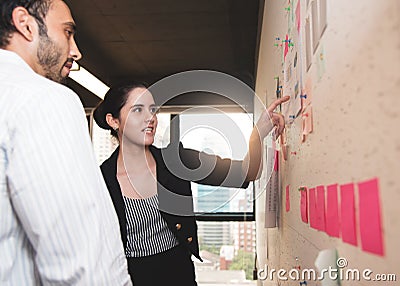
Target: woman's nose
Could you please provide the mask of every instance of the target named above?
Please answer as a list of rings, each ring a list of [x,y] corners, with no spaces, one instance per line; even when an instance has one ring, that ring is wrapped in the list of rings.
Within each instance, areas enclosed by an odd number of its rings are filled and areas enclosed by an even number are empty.
[[[147,112],[145,121],[151,123],[155,122],[154,121],[154,114],[150,113],[152,112]]]

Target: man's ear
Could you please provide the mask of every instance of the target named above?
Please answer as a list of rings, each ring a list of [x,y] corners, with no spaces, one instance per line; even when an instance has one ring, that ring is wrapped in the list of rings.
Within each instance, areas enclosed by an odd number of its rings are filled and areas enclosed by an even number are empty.
[[[115,130],[118,129],[119,129],[119,123],[120,125],[119,119],[113,117],[111,113],[107,113],[106,116],[106,121],[111,128]]]
[[[37,24],[35,20],[24,7],[17,7],[13,10],[12,15],[12,20],[15,27],[18,32],[27,40],[31,42],[34,40],[35,32],[36,29],[37,31]]]

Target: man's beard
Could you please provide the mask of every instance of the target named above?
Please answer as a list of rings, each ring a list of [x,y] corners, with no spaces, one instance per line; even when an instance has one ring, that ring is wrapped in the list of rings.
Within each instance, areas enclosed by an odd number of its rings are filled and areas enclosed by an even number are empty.
[[[56,44],[49,38],[47,34],[43,35],[40,35],[39,46],[37,54],[38,59],[39,63],[43,69],[45,74],[43,75],[47,78],[56,82],[62,83],[66,81],[66,80],[61,74],[60,64],[60,60],[62,56],[60,51]]]

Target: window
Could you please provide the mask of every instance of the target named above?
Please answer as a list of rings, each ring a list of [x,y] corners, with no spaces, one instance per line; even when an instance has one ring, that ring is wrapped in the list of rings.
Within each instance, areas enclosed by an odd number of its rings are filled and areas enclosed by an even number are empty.
[[[208,113],[204,111],[201,113],[193,112],[183,113],[179,115],[179,138],[185,147],[217,155],[223,158],[231,158],[235,160],[242,160],[246,155],[248,148],[248,142],[253,126],[252,119],[252,114],[240,113],[226,113],[214,110],[208,110]],[[194,208],[200,219],[214,219],[218,217],[230,216],[233,220],[237,218],[243,219],[243,216],[253,216],[253,184],[251,183],[247,189],[220,187],[201,185],[192,182],[192,189],[194,197]]]

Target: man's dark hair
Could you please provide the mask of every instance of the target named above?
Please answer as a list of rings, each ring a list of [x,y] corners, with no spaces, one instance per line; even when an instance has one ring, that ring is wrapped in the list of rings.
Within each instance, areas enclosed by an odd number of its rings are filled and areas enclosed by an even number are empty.
[[[33,16],[38,24],[39,28],[39,35],[47,35],[47,28],[44,21],[47,14],[49,10],[52,0],[1,0],[0,5],[0,47],[2,48],[6,47],[9,43],[10,38],[13,33],[17,31],[12,21],[12,14],[13,10],[17,7],[23,7],[28,10],[29,14]]]

